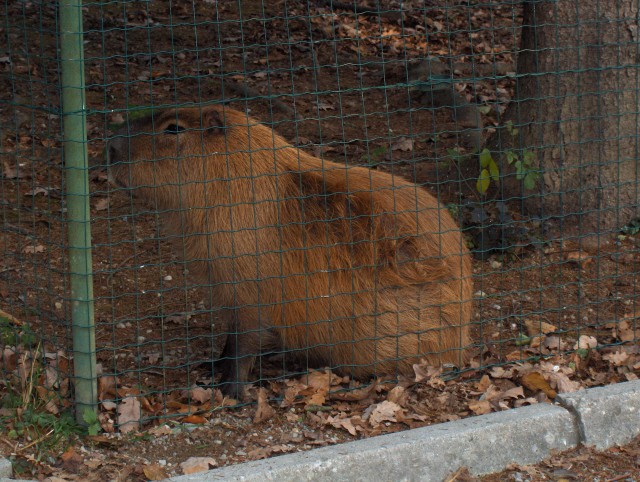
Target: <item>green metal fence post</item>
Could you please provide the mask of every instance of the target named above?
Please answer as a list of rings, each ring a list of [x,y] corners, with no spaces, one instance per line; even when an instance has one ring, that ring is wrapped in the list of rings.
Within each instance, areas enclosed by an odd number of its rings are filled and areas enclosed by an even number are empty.
[[[64,156],[66,176],[66,190],[71,288],[76,412],[76,419],[82,423],[85,410],[95,410],[97,402],[94,314],[88,169],[83,42],[82,15],[82,0],[63,0],[60,4],[60,46],[64,140]]]

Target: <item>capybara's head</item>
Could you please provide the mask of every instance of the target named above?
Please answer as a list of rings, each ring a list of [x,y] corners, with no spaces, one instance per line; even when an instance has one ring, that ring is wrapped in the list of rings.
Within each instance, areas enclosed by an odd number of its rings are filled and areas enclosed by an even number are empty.
[[[203,167],[202,159],[218,153],[209,150],[211,137],[222,137],[222,143],[224,147],[224,112],[222,108],[211,106],[210,107],[166,110],[128,123],[117,131],[108,146],[109,179],[113,184],[126,188],[146,199],[165,198],[161,194],[163,190],[175,191],[177,183],[186,184],[201,179]]]

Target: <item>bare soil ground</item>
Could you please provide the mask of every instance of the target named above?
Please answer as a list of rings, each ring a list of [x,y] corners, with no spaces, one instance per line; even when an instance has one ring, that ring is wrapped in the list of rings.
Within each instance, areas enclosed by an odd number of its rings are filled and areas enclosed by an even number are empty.
[[[416,366],[416,378],[362,384],[324,370],[311,372],[283,357],[261,360],[248,398],[256,403],[237,408],[211,387],[211,376],[201,365],[216,357],[226,334],[204,291],[195,286],[160,228],[161,214],[143,211],[124,193],[110,188],[99,168],[91,174],[91,199],[97,356],[103,372],[98,388],[102,402],[98,421],[102,435],[69,440],[41,450],[43,433],[14,433],[22,412],[5,407],[1,451],[13,457],[21,474],[83,480],[145,480],[184,472],[180,464],[193,457],[212,457],[203,467],[236,463],[528,404],[549,402],[559,392],[636,379],[640,369],[636,314],[640,236],[633,230],[583,239],[552,239],[512,201],[498,204],[477,194],[475,178],[459,175],[470,170],[468,132],[457,124],[449,108],[430,109],[422,94],[408,87],[413,60],[435,55],[454,65],[455,88],[466,100],[479,104],[487,138],[514,94],[512,76],[495,72],[496,65],[513,67],[520,26],[520,8],[508,3],[404,1],[404,15],[399,15],[399,2],[385,2],[389,10],[375,15],[331,8],[319,2],[251,2],[239,13],[235,2],[88,3],[84,9],[89,151],[92,164],[104,165],[104,143],[131,108],[197,103],[223,99],[269,124],[296,145],[327,159],[389,171],[426,186],[457,214],[472,247],[484,246],[480,234],[496,241],[475,265],[474,359],[454,378],[426,366]],[[34,380],[49,412],[64,411],[70,404],[71,311],[60,126],[55,4],[28,2],[7,2],[5,12],[13,20],[0,28],[7,47],[0,51],[0,154],[3,159],[0,202],[3,216],[0,269],[0,306],[4,312],[3,349],[4,393],[15,389],[36,366],[40,374]],[[637,443],[599,455],[583,448],[530,469],[516,469],[502,474],[515,480],[551,480],[556,466],[576,473],[579,480],[606,480],[611,470],[637,478]]]

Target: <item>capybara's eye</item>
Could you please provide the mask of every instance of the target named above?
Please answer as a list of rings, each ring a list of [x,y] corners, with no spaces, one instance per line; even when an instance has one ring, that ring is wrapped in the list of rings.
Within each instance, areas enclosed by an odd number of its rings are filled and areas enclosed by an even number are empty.
[[[165,128],[164,133],[169,134],[176,134],[185,130],[183,127],[177,124],[170,124]]]

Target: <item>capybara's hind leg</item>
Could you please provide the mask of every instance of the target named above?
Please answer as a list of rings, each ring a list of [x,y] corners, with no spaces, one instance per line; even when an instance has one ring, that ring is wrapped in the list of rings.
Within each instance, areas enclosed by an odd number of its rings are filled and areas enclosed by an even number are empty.
[[[214,373],[221,373],[221,390],[224,394],[233,398],[239,399],[243,399],[243,387],[249,379],[249,375],[254,364],[259,345],[259,333],[255,332],[245,333],[238,333],[236,328],[227,337],[224,348],[219,358],[214,364]]]
[[[222,374],[220,381],[222,394],[238,399],[243,399],[243,388],[248,381],[257,356],[277,345],[277,336],[271,331],[267,329],[256,331],[242,332],[237,326],[228,336],[224,348],[219,359],[214,362],[214,372]]]

